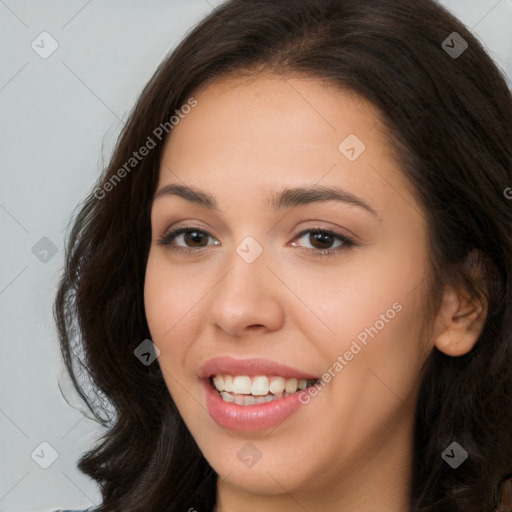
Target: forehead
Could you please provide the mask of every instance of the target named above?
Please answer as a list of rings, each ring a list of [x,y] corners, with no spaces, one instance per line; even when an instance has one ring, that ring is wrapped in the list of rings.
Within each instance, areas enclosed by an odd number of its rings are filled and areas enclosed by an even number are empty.
[[[379,112],[372,104],[354,93],[310,77],[284,77],[273,74],[247,77],[232,76],[217,80],[192,95],[197,102],[196,106],[181,118],[168,137],[161,164],[160,185],[181,179],[192,185],[213,190],[236,190],[238,185],[267,192],[282,186],[312,184],[344,186],[356,193],[364,195],[379,191],[391,201],[396,200],[397,187],[412,196],[412,189],[400,169],[399,163]]]
[[[228,76],[217,80],[196,92],[194,96],[199,103],[190,117],[192,121],[197,121],[198,114],[202,115],[201,123],[215,120],[217,124],[216,133],[220,134],[224,128],[228,129],[236,125],[242,136],[248,131],[255,132],[260,128],[266,128],[262,135],[272,136],[275,131],[280,136],[272,139],[275,145],[282,144],[289,140],[300,140],[306,135],[313,142],[317,137],[337,140],[347,129],[362,134],[371,131],[376,125],[380,125],[381,135],[385,133],[379,111],[369,102],[352,91],[341,89],[328,82],[306,76],[285,77],[277,74],[267,73],[253,76]]]

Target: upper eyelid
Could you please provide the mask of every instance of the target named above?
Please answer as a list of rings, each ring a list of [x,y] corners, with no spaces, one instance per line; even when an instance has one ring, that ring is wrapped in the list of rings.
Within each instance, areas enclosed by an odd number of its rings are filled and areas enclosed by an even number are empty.
[[[170,236],[174,239],[179,236],[189,231],[198,231],[204,233],[209,237],[219,241],[211,232],[204,228],[191,226],[182,226],[166,230],[164,234],[160,239],[160,242]]]
[[[295,234],[292,241],[302,237],[309,232],[321,232],[326,233],[342,241],[346,245],[347,240],[351,245],[356,245],[356,241],[351,236],[339,233],[331,229],[319,227],[310,227],[302,230]],[[204,228],[196,226],[181,226],[176,228],[170,229],[166,232],[160,240],[161,241],[170,236],[173,236],[173,241],[179,236],[188,231],[199,231],[219,242],[220,242],[211,232]],[[313,250],[324,251],[321,249],[309,249]],[[203,247],[195,248],[195,249],[200,249]],[[187,248],[193,250],[194,248]],[[326,251],[330,249],[325,249]]]
[[[311,228],[306,228],[297,233],[294,237],[295,238],[299,237],[309,232],[320,232],[325,233],[338,237],[342,239],[347,239],[351,238],[351,236],[343,234],[344,233],[339,233],[332,229],[317,227],[313,227]]]

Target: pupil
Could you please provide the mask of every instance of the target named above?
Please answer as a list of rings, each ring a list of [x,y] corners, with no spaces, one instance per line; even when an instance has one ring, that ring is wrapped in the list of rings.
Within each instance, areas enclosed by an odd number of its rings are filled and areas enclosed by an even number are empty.
[[[195,246],[199,246],[201,247],[207,245],[203,243],[202,242],[206,240],[205,234],[197,231],[190,231],[185,233],[185,240],[188,246],[189,245]]]
[[[323,249],[328,248],[332,245],[333,240],[332,236],[327,234],[321,233],[310,234],[310,241],[312,245],[316,248]]]

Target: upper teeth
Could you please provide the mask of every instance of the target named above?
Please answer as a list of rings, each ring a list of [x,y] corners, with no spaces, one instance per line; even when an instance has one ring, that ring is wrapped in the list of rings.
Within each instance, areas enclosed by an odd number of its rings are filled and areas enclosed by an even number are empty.
[[[291,378],[287,379],[277,376],[268,377],[263,375],[257,376],[238,375],[236,376],[224,374],[225,375],[216,375],[213,379],[214,386],[220,392],[224,391],[239,394],[262,396],[272,393],[274,395],[278,395],[284,392],[291,393],[304,389],[308,386],[308,381],[304,379]]]

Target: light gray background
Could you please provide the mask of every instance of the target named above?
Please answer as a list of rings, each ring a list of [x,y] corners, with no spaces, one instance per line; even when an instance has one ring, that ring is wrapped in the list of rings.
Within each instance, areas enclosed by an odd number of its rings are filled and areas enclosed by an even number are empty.
[[[99,503],[100,497],[94,483],[75,468],[78,459],[101,433],[96,424],[66,403],[57,386],[61,365],[52,312],[54,295],[62,265],[64,233],[74,208],[87,194],[108,158],[123,121],[147,81],[166,54],[200,18],[221,2],[217,0],[155,0],[142,2],[117,0],[45,1],[0,0],[0,117],[2,124],[0,139],[1,168],[0,225],[2,241],[2,264],[0,270],[0,308],[2,332],[0,350],[2,368],[0,380],[0,512],[44,511],[59,508],[83,508]],[[512,0],[444,0],[445,4],[479,37],[497,63],[508,74],[508,83],[512,88]],[[44,30],[58,42],[58,48],[48,59],[42,59],[30,46]],[[43,263],[31,250],[43,236],[56,245],[57,253]],[[48,469],[42,469],[35,461],[50,462],[51,450],[44,447],[33,452],[44,440],[52,446],[59,456]]]

